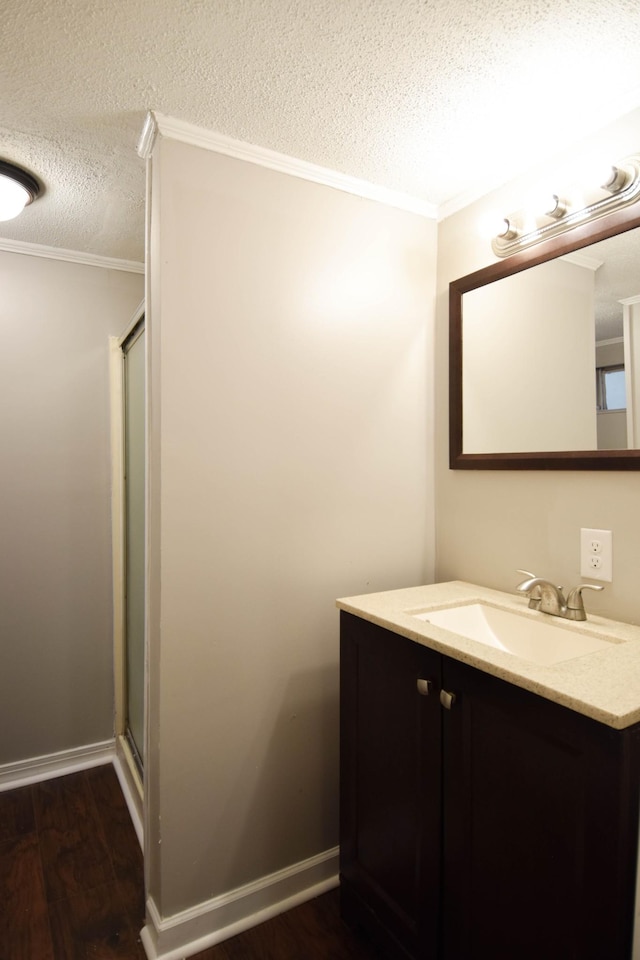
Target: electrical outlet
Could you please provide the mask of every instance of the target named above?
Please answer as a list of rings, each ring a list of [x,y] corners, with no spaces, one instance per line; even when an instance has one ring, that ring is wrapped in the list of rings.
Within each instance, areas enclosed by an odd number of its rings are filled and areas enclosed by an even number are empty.
[[[581,548],[580,552],[581,564],[580,572],[582,576],[589,578],[608,582],[612,582],[612,531],[581,528]]]

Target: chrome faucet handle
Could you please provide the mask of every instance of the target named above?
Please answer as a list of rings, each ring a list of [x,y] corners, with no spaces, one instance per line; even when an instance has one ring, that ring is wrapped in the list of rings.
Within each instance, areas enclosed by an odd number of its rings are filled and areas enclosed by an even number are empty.
[[[534,586],[528,593],[529,600],[528,605],[530,609],[538,610],[540,608],[541,598],[539,586]],[[527,578],[515,588],[520,591],[522,587],[529,580],[533,580],[537,579],[536,575],[532,572],[521,569],[516,569],[518,573],[525,576]]]
[[[582,594],[582,590],[587,589],[597,591],[601,591],[605,588],[601,585],[589,584],[580,584],[570,591],[568,596],[566,605],[569,619],[580,620],[586,620],[586,614]]]
[[[530,579],[532,579],[536,577],[536,575],[532,572],[521,569],[518,569],[515,571],[525,576]]]
[[[539,578],[532,572],[520,569],[515,572],[525,575],[526,579],[515,589],[521,590],[527,584],[529,580],[540,580],[543,578]],[[559,592],[562,592],[564,588],[563,585],[558,584],[557,588]],[[532,591],[540,588],[538,585],[533,585],[531,588]]]

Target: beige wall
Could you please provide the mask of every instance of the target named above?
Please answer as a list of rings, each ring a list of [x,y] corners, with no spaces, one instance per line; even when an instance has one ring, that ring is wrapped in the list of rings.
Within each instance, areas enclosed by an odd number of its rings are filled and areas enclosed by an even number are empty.
[[[438,289],[436,363],[437,392],[436,397],[436,490],[437,580],[460,578],[511,591],[517,582],[516,568],[524,568],[568,586],[580,582],[579,539],[581,526],[613,530],[614,580],[602,594],[589,594],[585,600],[590,610],[622,620],[640,623],[640,609],[638,544],[640,540],[640,477],[637,473],[556,471],[454,471],[448,470],[448,364],[447,343],[449,282],[494,262],[489,242],[479,236],[478,223],[490,211],[505,214],[515,210],[538,180],[533,175],[508,184],[441,222],[438,237]],[[614,160],[638,150],[638,112],[567,152],[560,160],[586,156],[590,148],[605,144]]]
[[[150,349],[151,353],[150,738],[147,769],[149,893],[164,917],[321,852],[337,844],[338,764],[338,596],[422,583],[432,575],[430,384],[436,226],[433,222],[325,187],[171,141],[160,140],[152,160]]]
[[[608,449],[612,450],[623,449],[627,448],[627,419],[626,410],[618,411],[602,411],[597,413],[597,425],[598,449]]]
[[[593,272],[575,264],[556,260],[464,293],[463,339],[465,359],[463,381],[463,453],[477,453],[595,449],[597,445],[596,424],[595,350],[593,298]]]
[[[603,366],[620,364],[624,364],[624,341],[622,337],[618,340],[600,342],[596,344],[596,366]]]
[[[0,473],[0,765],[102,741],[113,736],[113,676],[111,567],[108,336],[122,331],[143,296],[143,279],[140,275],[10,253],[0,252],[0,329],[3,335],[0,356],[0,446],[3,464]]]

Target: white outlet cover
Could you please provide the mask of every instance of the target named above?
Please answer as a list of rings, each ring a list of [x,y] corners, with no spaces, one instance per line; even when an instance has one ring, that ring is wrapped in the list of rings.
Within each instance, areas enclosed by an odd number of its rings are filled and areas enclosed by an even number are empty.
[[[582,577],[594,580],[612,582],[612,531],[599,529],[581,528],[580,557],[580,572]],[[594,556],[601,561],[597,567],[593,566]]]

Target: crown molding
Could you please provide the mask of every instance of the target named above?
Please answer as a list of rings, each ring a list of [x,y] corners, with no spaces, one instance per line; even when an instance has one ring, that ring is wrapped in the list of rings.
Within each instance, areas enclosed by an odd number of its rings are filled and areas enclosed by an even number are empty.
[[[145,268],[142,262],[113,258],[38,244],[0,238],[0,251],[20,254],[75,263],[107,269],[112,269],[127,272],[144,274]]]
[[[159,136],[175,140],[248,162],[295,177],[330,187],[434,220],[437,218],[437,206],[420,198],[391,189],[262,147],[256,146],[150,110],[147,115],[138,145],[139,155],[144,159],[148,159]]]
[[[156,116],[152,111],[148,111],[143,126],[137,145],[137,152],[139,157],[144,160],[148,160],[152,153],[158,131],[158,126],[156,120]]]
[[[581,250],[577,250],[562,256],[559,259],[582,267],[593,271],[594,272],[602,266],[604,261],[591,256],[585,253]]]

